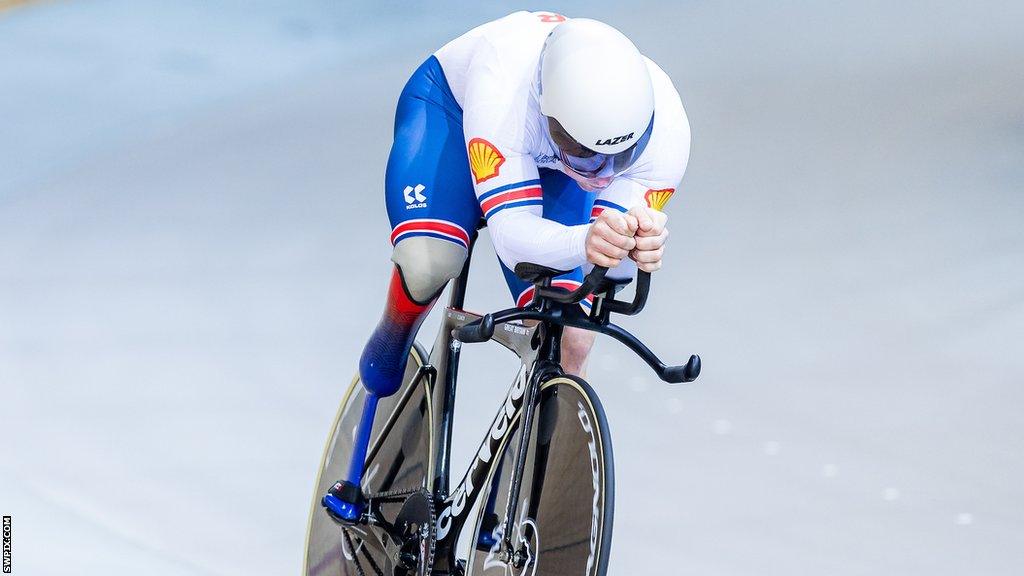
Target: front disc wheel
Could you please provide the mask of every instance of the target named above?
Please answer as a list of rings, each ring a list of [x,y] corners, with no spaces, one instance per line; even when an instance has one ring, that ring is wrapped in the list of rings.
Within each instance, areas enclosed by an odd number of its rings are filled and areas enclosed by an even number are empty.
[[[475,524],[475,545],[471,547],[466,573],[471,576],[605,576],[611,541],[614,499],[614,466],[606,417],[595,391],[582,379],[566,376],[552,379],[542,384],[511,535],[512,550],[504,550],[502,544],[510,486],[520,433],[517,429],[502,449],[480,498],[482,505]]]

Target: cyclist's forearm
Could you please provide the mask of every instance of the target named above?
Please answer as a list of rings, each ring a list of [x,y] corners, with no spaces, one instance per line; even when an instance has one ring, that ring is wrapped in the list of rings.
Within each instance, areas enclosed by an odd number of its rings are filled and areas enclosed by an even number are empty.
[[[544,218],[531,212],[523,211],[503,211],[491,217],[488,221],[488,227],[495,250],[501,260],[510,268],[514,268],[517,263],[525,261],[563,270],[569,270],[586,263],[586,238],[589,224],[567,226]]]

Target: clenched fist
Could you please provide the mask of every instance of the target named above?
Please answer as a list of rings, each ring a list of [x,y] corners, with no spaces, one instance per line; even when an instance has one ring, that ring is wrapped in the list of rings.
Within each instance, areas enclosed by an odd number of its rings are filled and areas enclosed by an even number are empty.
[[[624,214],[612,209],[607,209],[601,212],[589,229],[586,240],[586,250],[587,260],[594,265],[610,268],[614,268],[637,247],[637,239],[633,237],[638,233],[639,224],[636,216],[632,213]]]
[[[660,211],[643,206],[639,206],[631,209],[626,216],[635,218],[637,225],[637,230],[635,234],[636,245],[629,253],[630,258],[634,260],[640,269],[647,272],[653,272],[661,268],[664,246],[669,233],[666,227],[667,215]]]

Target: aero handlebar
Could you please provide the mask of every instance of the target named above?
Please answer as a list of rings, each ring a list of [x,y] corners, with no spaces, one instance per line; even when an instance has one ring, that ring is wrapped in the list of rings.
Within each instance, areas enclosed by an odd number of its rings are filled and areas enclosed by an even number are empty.
[[[514,308],[487,314],[475,321],[460,327],[456,332],[456,338],[465,343],[474,343],[487,341],[492,337],[497,324],[518,320],[533,320],[594,331],[608,335],[624,344],[644,360],[663,381],[671,383],[691,382],[699,376],[701,369],[701,361],[699,356],[693,354],[685,365],[667,366],[648,348],[634,336],[620,327],[607,321],[609,313],[635,315],[644,308],[649,294],[651,274],[638,270],[635,292],[632,302],[614,300],[615,283],[606,280],[607,267],[595,267],[586,276],[580,286],[570,292],[536,283],[534,303],[550,302],[560,304],[563,312],[555,313],[542,307]],[[601,295],[595,301],[591,315],[587,317],[567,306],[578,303],[594,292]],[[567,315],[564,310],[574,310]]]

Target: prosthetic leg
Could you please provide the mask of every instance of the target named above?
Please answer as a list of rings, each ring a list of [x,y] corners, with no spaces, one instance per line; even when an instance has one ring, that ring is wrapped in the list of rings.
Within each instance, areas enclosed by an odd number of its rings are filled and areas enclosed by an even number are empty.
[[[428,236],[415,236],[401,240],[395,247],[392,257],[395,268],[392,274],[383,316],[364,348],[359,363],[360,379],[367,390],[347,475],[330,489],[321,502],[331,516],[340,522],[356,522],[363,512],[362,483],[367,451],[378,401],[397,392],[402,384],[407,358],[419,327],[448,281],[460,274],[468,252],[463,246]]]

